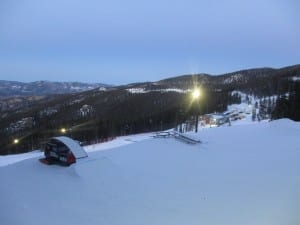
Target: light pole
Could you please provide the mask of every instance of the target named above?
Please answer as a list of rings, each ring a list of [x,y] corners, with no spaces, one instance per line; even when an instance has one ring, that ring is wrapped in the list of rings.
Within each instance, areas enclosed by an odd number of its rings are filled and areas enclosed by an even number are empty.
[[[193,103],[196,104],[196,118],[195,131],[197,134],[198,130],[198,120],[199,108],[198,110],[199,106],[199,99],[201,95],[200,89],[199,88],[195,88],[192,92],[192,100],[196,102],[197,103]]]
[[[20,143],[20,140],[16,138],[16,139],[13,140],[14,149],[15,153],[18,153],[18,148],[20,147],[18,147]]]

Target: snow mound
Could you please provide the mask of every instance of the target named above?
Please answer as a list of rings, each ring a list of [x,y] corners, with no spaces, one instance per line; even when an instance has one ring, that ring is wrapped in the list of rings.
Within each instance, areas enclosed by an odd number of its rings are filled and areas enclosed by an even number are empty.
[[[19,154],[16,154],[4,156],[0,156],[0,167],[5,166],[12,164],[28,159],[32,158],[41,157],[43,156],[43,153],[40,151],[36,151],[32,152]]]
[[[274,120],[270,122],[270,125],[274,127],[275,128],[289,128],[298,130],[300,127],[300,122],[296,122],[292,120],[285,118],[282,119]]]
[[[206,224],[234,225],[247,224],[270,224],[274,225],[291,224],[300,224],[299,210],[300,206],[299,176],[300,166],[299,162],[300,154],[300,124],[287,120],[268,122],[249,125],[201,129],[197,134],[203,143],[195,145],[188,145],[173,138],[125,137],[118,140],[131,143],[113,148],[109,151],[96,151],[96,149],[103,150],[99,144],[89,154],[89,156],[66,168],[56,165],[47,166],[38,162],[36,157],[0,168],[0,191],[1,197],[0,223],[7,225],[58,225],[65,224],[80,225],[84,224],[95,225],[103,224],[108,225],[120,224],[125,225],[178,225],[187,224],[191,225]]]

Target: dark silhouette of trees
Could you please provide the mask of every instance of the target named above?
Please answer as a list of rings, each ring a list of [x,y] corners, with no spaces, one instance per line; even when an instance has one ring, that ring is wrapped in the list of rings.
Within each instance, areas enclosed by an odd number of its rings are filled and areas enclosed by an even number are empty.
[[[256,96],[262,99],[257,105],[263,119],[263,114],[272,114],[272,119],[286,117],[299,121],[300,117],[300,92],[299,81],[291,79],[300,75],[300,66],[294,66],[276,70],[267,68],[240,71],[219,76],[210,76],[206,74],[188,75],[152,83],[148,82],[113,88],[107,91],[93,90],[82,93],[48,96],[38,101],[28,102],[27,98],[23,105],[17,107],[10,111],[6,109],[1,111],[0,130],[0,154],[17,153],[34,149],[42,148],[48,139],[53,136],[66,135],[88,144],[107,140],[116,136],[145,132],[164,130],[175,127],[185,121],[196,121],[193,116],[226,111],[228,105],[241,102],[240,91],[248,96],[248,102],[252,96]],[[191,104],[189,92],[160,91],[170,89],[190,90],[199,85],[202,89],[202,94],[197,103]],[[25,118],[32,118],[32,126],[16,125]],[[134,93],[127,90],[134,88],[145,90],[141,93]],[[15,137],[21,139],[18,145],[12,143]],[[64,128],[68,131],[63,135],[59,129]],[[86,113],[80,113],[82,108],[87,109]],[[276,100],[269,97],[279,95]]]
[[[296,121],[300,121],[300,82],[298,81],[290,81],[289,86],[289,91],[286,95],[282,95],[277,98],[276,105],[272,113],[272,119],[289,118]]]

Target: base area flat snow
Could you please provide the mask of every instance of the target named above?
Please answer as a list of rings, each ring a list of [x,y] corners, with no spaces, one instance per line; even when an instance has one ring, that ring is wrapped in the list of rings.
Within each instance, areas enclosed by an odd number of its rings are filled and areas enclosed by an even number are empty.
[[[88,157],[69,167],[51,166],[42,165],[36,159],[29,159],[8,166],[0,167],[0,224],[11,225],[80,225],[84,224],[91,225],[200,225],[300,225],[300,139],[300,124],[287,120],[278,120],[270,123],[203,129],[198,134],[203,143],[195,145],[188,145],[173,138],[150,139],[106,151],[92,152]]]

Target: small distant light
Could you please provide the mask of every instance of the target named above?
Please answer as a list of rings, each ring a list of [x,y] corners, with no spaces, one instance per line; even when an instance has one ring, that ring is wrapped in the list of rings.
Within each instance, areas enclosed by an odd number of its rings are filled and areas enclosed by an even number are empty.
[[[16,144],[20,143],[19,142],[19,139],[14,139],[13,143]]]
[[[66,129],[64,128],[62,128],[61,131],[61,133],[66,133]]]

